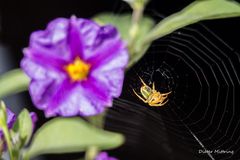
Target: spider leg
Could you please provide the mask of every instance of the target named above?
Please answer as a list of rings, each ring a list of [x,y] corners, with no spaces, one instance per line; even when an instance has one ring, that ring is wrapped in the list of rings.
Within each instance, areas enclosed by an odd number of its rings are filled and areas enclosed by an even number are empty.
[[[133,90],[134,94],[145,103],[147,103],[147,100],[143,99],[140,95],[139,96],[133,88]]]
[[[146,84],[140,76],[139,77],[141,81],[144,86],[149,86],[147,85]]]
[[[173,91],[171,91],[167,93],[161,93],[162,96],[170,95],[169,94]]]
[[[154,91],[155,89],[155,83],[153,81],[152,88]]]
[[[156,107],[165,105],[168,101],[167,99],[164,103],[152,104],[148,104],[151,106]]]

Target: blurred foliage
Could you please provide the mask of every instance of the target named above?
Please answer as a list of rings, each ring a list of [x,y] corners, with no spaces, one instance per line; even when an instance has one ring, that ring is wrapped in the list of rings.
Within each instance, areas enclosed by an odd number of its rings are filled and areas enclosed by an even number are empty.
[[[97,147],[99,150],[103,150],[115,148],[119,146],[124,143],[124,137],[120,134],[106,131],[94,127],[89,123],[80,118],[56,118],[51,120],[46,123],[38,130],[34,136],[29,148],[25,152],[25,159],[39,155],[43,154],[52,153],[58,154],[63,153],[79,152],[84,151],[90,147],[93,146]]]
[[[154,29],[148,34],[145,40],[146,45],[147,44],[155,40],[173,32],[178,29],[197,22],[199,21],[206,20],[225,18],[234,17],[240,16],[240,4],[237,2],[229,0],[197,0],[185,8],[181,11],[167,17],[158,23]]]
[[[19,114],[15,123],[14,122],[13,131],[16,134],[18,134],[20,142],[19,147],[21,147],[28,143],[29,139],[30,140],[33,130],[33,126],[32,122],[33,124],[29,111],[27,109],[23,109],[23,111]]]
[[[29,81],[30,81],[28,77],[23,73],[21,69],[14,69],[0,76],[0,99],[7,96],[24,91],[26,91],[28,89]]]
[[[122,37],[128,44],[131,39],[129,32],[130,27],[132,22],[132,18],[131,14],[113,15],[115,14],[109,13],[104,13],[97,15],[92,19],[94,20],[101,25],[111,24],[112,25],[116,26],[118,30],[121,34]],[[146,36],[150,32],[154,25],[155,24],[152,18],[148,17],[144,16],[146,17],[142,17],[138,25],[140,26],[137,34],[135,38],[134,44],[132,46],[128,46],[130,51],[130,56],[129,67],[140,58],[142,57],[142,56],[146,51],[150,45],[146,45],[138,54],[135,54],[138,49],[139,51],[139,48],[142,48],[143,43]]]

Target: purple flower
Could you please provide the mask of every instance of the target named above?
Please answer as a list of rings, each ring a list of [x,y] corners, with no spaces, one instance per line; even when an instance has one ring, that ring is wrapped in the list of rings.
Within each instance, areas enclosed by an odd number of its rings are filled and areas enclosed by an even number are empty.
[[[9,129],[13,129],[12,128],[16,120],[16,116],[11,110],[7,108],[7,124]],[[38,118],[35,112],[31,112],[30,115],[32,120],[33,130],[35,127],[35,123],[37,122]],[[0,139],[2,138],[3,134],[0,128]]]
[[[6,112],[7,110],[7,124],[9,129],[11,129],[13,127],[14,123],[16,120],[16,116],[15,115],[11,110],[7,109]],[[3,134],[0,128],[0,140],[2,138]]]
[[[17,118],[16,116],[10,109],[6,108],[7,116],[7,123],[8,129],[12,129]],[[1,153],[1,152],[6,150],[7,148],[5,143],[3,139],[2,141],[4,135],[3,134],[2,130],[1,129],[0,127],[0,155]],[[35,128],[35,124],[38,119],[36,113],[32,112],[30,114],[32,121],[33,129]]]
[[[45,30],[33,32],[30,38],[30,43],[28,48],[24,49],[24,57],[21,63],[21,67],[31,79],[29,90],[32,99],[37,108],[44,110],[47,117],[59,115],[66,116],[82,115],[83,116],[95,115],[104,111],[105,107],[112,105],[113,98],[120,96],[124,77],[124,70],[128,62],[128,54],[126,46],[121,39],[119,34],[116,29],[112,25],[100,26],[91,20],[83,19],[77,19],[74,15],[71,19],[59,18],[50,22]]]
[[[33,130],[34,130],[36,122],[38,121],[38,118],[35,112],[31,112],[30,114],[32,121],[32,126]]]
[[[117,159],[113,157],[109,157],[107,153],[105,152],[101,152],[96,156],[95,160],[117,160]]]

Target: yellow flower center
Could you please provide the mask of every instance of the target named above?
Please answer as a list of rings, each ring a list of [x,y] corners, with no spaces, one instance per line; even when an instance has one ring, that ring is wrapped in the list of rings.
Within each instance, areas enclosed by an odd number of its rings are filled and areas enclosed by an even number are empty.
[[[72,62],[74,63],[71,63],[64,67],[64,68],[66,71],[68,75],[71,79],[71,80],[75,82],[75,81],[79,81],[84,80],[87,78],[91,65],[87,63],[82,60],[78,57]]]

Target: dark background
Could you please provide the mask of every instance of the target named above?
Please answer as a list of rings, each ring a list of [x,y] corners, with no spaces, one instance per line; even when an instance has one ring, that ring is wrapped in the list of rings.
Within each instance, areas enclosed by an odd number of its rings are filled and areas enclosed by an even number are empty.
[[[101,12],[109,11],[118,14],[124,12],[130,11],[130,8],[123,2],[119,0],[89,0],[85,1],[77,0],[53,0],[49,1],[37,0],[36,1],[30,0],[0,0],[0,44],[2,49],[0,55],[0,74],[9,69],[19,67],[19,62],[22,57],[22,48],[28,45],[29,36],[31,32],[40,29],[44,29],[47,23],[53,19],[59,17],[69,17],[74,14],[79,17],[89,18]],[[165,122],[158,110],[148,110],[148,108],[139,107],[136,103],[132,104],[125,100],[133,101],[128,93],[124,91],[121,99],[116,100],[114,108],[110,110],[107,117],[106,128],[110,130],[117,131],[125,134],[127,138],[127,143],[119,149],[109,152],[113,155],[121,159],[128,160],[146,159],[153,160],[186,160],[209,159],[209,157],[202,157],[196,156],[196,149],[199,144],[194,141],[193,137],[186,132],[182,136],[191,139],[189,146],[182,143],[175,134],[170,134],[169,128],[159,129],[159,127],[166,126]],[[239,42],[239,38],[240,18],[231,18],[222,20],[206,21],[202,23],[208,28],[215,33],[228,44],[238,53],[240,49]],[[193,1],[186,0],[151,0],[146,10],[147,14],[154,17],[157,22],[163,17],[178,11]],[[32,106],[29,96],[26,93],[19,96],[13,96],[5,100],[13,106]],[[137,67],[145,62],[140,62],[137,66],[128,72],[125,84],[125,91],[129,88],[129,83],[136,83],[131,81],[132,77],[136,76],[135,71]],[[79,155],[54,156],[46,156],[47,159],[69,159],[81,156]],[[43,114],[35,109],[31,108],[31,110],[38,112],[40,119],[38,126],[45,122]],[[187,130],[184,125],[178,125],[174,132],[178,130]],[[144,61],[147,61],[151,54],[147,54]],[[19,111],[19,108],[14,108],[15,111]],[[165,51],[160,46],[159,50]],[[163,45],[167,46],[164,40]],[[200,27],[192,25],[194,27]],[[132,122],[132,127],[130,122]]]

